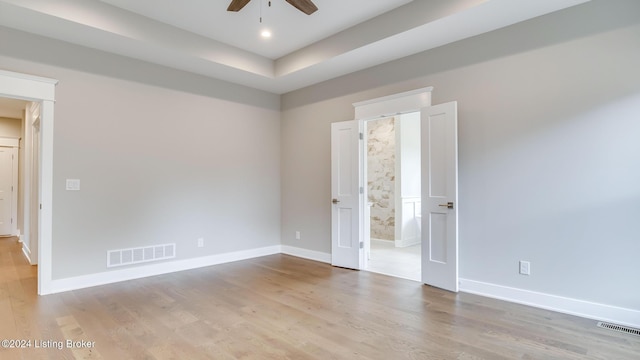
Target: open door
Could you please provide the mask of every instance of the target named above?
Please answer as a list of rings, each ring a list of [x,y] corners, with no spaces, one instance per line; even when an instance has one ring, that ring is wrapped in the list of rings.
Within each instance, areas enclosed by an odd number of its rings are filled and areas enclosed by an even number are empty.
[[[422,170],[421,174],[422,188],[422,279],[423,283],[455,292],[458,292],[458,195],[457,162],[457,101],[424,108],[421,111],[421,154]]]
[[[354,269],[361,269],[363,265],[364,250],[361,246],[361,236],[362,232],[361,225],[362,210],[361,179],[361,172],[360,121],[354,120],[345,122],[331,123],[331,169],[332,217],[332,265],[342,267]]]

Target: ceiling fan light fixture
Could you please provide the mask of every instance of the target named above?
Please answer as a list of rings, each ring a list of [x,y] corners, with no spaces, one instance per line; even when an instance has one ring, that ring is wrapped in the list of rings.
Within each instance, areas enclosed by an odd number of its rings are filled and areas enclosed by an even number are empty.
[[[319,9],[317,7],[312,0],[285,0],[290,4],[302,12],[308,15],[312,14]],[[226,11],[238,12],[252,0],[231,0],[231,2]],[[271,1],[268,1],[268,6],[271,7]],[[261,5],[263,1],[261,0]]]

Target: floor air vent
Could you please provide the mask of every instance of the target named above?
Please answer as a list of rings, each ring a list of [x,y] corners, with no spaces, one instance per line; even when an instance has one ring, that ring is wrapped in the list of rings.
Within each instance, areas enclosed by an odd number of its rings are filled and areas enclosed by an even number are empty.
[[[171,244],[167,244],[125,249],[111,250],[107,252],[107,267],[114,267],[134,264],[168,259],[175,258],[175,243]]]
[[[619,332],[640,336],[640,329],[633,328],[625,326],[614,324],[603,322],[599,322],[598,321],[597,326],[603,328]]]

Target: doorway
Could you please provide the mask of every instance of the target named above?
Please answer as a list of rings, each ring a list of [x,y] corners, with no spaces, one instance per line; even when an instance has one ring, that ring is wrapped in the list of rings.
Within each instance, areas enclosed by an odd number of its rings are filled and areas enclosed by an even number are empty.
[[[365,120],[384,118],[420,111],[420,205],[414,216],[420,219],[420,240],[422,245],[421,268],[421,282],[454,292],[458,292],[458,186],[457,163],[457,105],[456,101],[431,106],[430,87],[370,100],[354,104],[356,120],[331,123],[331,265],[362,270],[368,269],[368,258],[366,254],[370,251],[369,230],[369,221],[364,171],[366,167],[363,129],[366,125]]]
[[[369,221],[365,230],[365,245],[367,260],[365,270],[417,281],[421,281],[421,256],[420,215],[421,211],[420,146],[420,112],[412,112],[389,117],[365,121],[365,159],[364,184],[366,184],[366,215]]]
[[[34,179],[31,164],[25,164],[24,194],[23,219],[23,225],[25,233],[20,235],[28,240],[30,235],[30,229],[34,228],[37,235],[38,294],[42,295],[52,293],[52,235],[53,185],[53,138],[55,87],[57,80],[2,70],[0,70],[0,98],[18,99],[39,104],[39,137],[37,141],[38,161],[38,179]],[[35,222],[31,217],[32,203],[26,199],[31,193],[31,182],[35,182],[39,200],[35,209],[38,213],[38,218]],[[30,136],[25,136],[24,150],[29,152],[34,148]],[[28,121],[25,125],[25,130],[30,128]],[[26,154],[25,160],[30,159],[30,154]]]

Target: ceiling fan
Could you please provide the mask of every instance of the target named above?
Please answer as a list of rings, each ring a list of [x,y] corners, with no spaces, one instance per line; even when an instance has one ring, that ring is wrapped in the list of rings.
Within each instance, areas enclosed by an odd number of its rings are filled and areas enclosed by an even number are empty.
[[[319,9],[317,7],[311,0],[285,0],[290,4],[297,8],[299,10],[308,15],[310,15]],[[228,11],[238,12],[240,10],[252,0],[232,0],[227,10]]]

